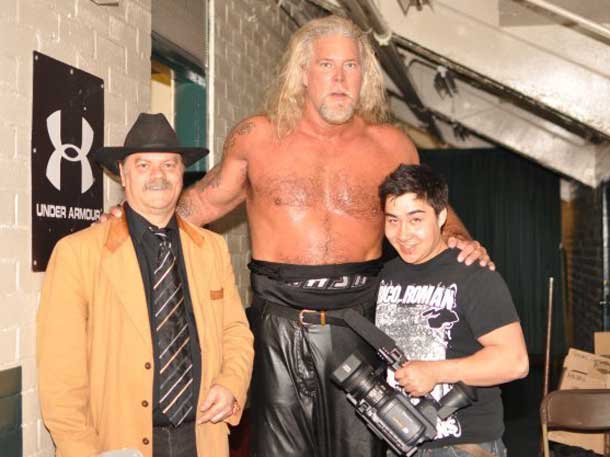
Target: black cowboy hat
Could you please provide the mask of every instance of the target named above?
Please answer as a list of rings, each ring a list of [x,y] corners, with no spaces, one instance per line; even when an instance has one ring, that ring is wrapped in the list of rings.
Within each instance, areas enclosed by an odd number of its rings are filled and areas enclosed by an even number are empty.
[[[186,168],[207,155],[209,151],[205,148],[199,147],[184,147],[180,146],[176,133],[164,115],[160,113],[154,114],[140,113],[137,120],[128,132],[122,147],[103,147],[93,152],[93,158],[101,165],[115,175],[119,174],[118,162],[133,153],[160,152],[169,152],[181,154]]]

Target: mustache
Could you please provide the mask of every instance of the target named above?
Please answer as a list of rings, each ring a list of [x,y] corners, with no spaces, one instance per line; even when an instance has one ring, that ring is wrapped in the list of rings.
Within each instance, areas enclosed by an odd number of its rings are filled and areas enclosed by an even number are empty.
[[[148,181],[146,184],[145,182],[144,190],[150,190],[155,191],[166,190],[171,189],[172,185],[167,179],[163,178],[159,178]]]

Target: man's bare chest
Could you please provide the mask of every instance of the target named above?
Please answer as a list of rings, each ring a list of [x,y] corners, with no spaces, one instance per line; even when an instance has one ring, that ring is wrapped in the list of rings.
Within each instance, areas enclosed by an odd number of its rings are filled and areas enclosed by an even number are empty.
[[[385,175],[374,169],[374,164],[333,161],[308,161],[296,159],[291,161],[272,160],[264,165],[254,166],[249,169],[249,176],[251,188],[251,198],[269,209],[296,211],[313,211],[341,215],[346,215],[357,218],[379,218],[380,206],[378,194],[378,187]]]

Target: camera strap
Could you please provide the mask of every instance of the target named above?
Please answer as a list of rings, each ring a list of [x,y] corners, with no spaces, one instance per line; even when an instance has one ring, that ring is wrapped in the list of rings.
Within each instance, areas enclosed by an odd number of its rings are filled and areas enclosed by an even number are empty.
[[[387,361],[387,355],[391,356],[393,363],[400,365],[407,361],[403,353],[399,348],[393,339],[377,327],[373,323],[363,316],[351,310],[346,310],[342,317],[346,324],[358,335],[362,338],[383,356]]]

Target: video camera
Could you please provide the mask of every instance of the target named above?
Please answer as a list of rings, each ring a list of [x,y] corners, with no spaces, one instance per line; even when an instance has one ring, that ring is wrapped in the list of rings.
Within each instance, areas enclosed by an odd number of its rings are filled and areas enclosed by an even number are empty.
[[[347,392],[347,398],[356,407],[356,413],[379,438],[386,441],[396,453],[411,456],[423,441],[435,439],[436,433],[437,418],[445,419],[459,409],[469,405],[476,400],[476,390],[460,382],[454,384],[451,391],[437,401],[429,395],[423,397],[417,405],[412,405],[409,395],[400,389],[391,387],[385,379],[386,368],[397,370],[407,361],[406,357],[393,340],[361,315],[349,309],[343,318],[350,327],[376,349],[378,354],[385,363],[376,370],[366,362],[360,353],[354,352],[337,367],[331,375],[331,380]]]

